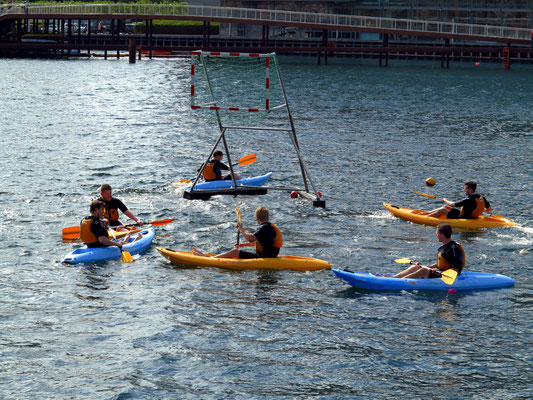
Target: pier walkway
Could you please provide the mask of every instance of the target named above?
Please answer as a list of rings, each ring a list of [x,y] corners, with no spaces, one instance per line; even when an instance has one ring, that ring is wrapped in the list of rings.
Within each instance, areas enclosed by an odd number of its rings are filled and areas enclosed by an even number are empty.
[[[499,26],[480,25],[446,22],[399,19],[346,15],[328,14],[275,10],[164,4],[123,4],[49,5],[0,5],[0,20],[28,18],[49,19],[95,19],[180,20],[261,25],[266,26],[298,27],[322,30],[331,30],[365,32],[476,41],[507,43],[526,45],[531,42],[531,29]]]

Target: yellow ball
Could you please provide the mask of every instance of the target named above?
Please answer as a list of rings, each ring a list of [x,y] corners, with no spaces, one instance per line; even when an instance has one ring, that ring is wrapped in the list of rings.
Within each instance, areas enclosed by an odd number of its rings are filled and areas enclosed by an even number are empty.
[[[430,177],[428,178],[427,178],[425,182],[426,186],[433,186],[435,185],[435,181],[434,178]]]

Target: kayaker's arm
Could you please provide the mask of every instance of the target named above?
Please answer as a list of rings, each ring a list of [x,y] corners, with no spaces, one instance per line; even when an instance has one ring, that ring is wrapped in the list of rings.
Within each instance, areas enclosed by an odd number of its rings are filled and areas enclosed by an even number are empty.
[[[245,230],[246,229],[241,226],[238,226],[238,230],[241,232],[245,239],[249,242],[253,242],[257,241],[257,240],[256,236]]]
[[[104,236],[99,236],[98,239],[100,243],[106,246],[117,246],[121,249],[123,244],[120,242],[115,242],[109,239],[108,237]]]
[[[441,199],[444,201],[442,202],[445,202],[448,206],[455,207],[455,203],[450,201],[446,198]]]
[[[144,225],[143,224],[143,222],[141,222],[129,209],[125,211],[124,214],[139,225],[140,226]]]

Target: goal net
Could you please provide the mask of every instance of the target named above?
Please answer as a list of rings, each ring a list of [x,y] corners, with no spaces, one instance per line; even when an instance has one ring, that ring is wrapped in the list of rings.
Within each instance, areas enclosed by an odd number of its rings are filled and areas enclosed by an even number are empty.
[[[275,110],[286,106],[279,76],[279,65],[275,53],[262,54],[256,53],[205,52],[199,50],[192,53],[191,62],[191,109],[196,110],[206,110],[217,111],[220,115],[228,113],[242,117],[253,115],[254,119],[260,119]]]

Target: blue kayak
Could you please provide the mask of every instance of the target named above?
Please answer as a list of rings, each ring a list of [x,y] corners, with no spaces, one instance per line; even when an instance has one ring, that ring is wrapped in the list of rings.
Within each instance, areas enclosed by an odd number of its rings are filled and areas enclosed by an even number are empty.
[[[216,180],[207,182],[199,183],[194,186],[194,190],[199,190],[222,189],[226,189],[234,187],[233,180]],[[265,184],[271,176],[273,172],[270,172],[265,175],[242,179],[236,181],[238,186],[261,186]],[[185,189],[191,189],[192,185],[185,187]]]
[[[117,260],[121,258],[122,253],[118,246],[111,246],[90,248],[86,247],[79,248],[66,255],[62,261],[64,263],[74,264],[81,263],[86,263],[109,260]],[[130,238],[129,243],[123,246],[123,250],[127,250],[131,255],[140,253],[148,249],[152,243],[155,233],[154,228],[149,228],[133,234]],[[140,232],[143,236],[140,240],[134,241],[138,234]]]
[[[446,291],[450,289],[461,290],[473,290],[490,289],[508,287],[514,285],[514,280],[504,275],[476,272],[462,272],[452,285],[445,284],[441,278],[419,279],[394,278],[383,276],[377,276],[376,274],[367,272],[353,272],[344,270],[332,269],[336,276],[357,288],[376,290],[437,290]],[[392,276],[392,274],[383,274],[385,275]]]

